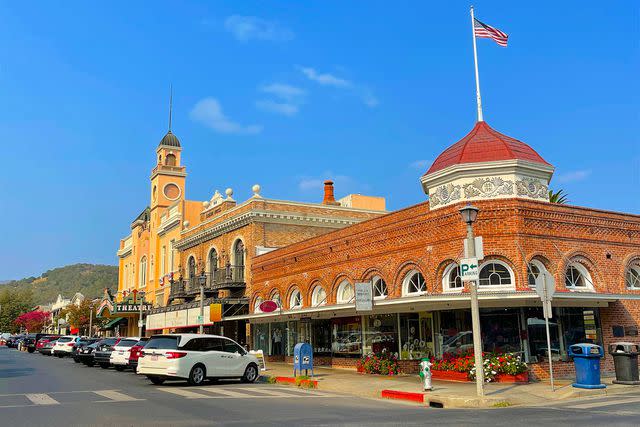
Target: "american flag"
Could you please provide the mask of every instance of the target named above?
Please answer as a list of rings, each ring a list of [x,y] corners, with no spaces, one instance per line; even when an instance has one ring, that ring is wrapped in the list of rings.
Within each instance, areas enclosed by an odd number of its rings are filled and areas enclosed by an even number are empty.
[[[492,39],[499,45],[503,47],[507,47],[508,35],[501,31],[488,25],[483,23],[477,19],[474,18],[474,32],[476,37],[481,38],[488,38]]]

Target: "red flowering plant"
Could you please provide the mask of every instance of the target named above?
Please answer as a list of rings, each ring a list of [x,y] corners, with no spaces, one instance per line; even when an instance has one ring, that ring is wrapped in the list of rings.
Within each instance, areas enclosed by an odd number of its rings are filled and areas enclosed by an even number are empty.
[[[400,373],[400,369],[397,356],[391,353],[383,352],[384,353],[369,354],[361,358],[357,363],[358,370],[360,370],[364,373],[386,375],[397,375]]]
[[[30,312],[24,313],[17,317],[13,322],[17,325],[23,327],[29,332],[35,333],[40,332],[49,321],[50,319],[50,313],[41,311],[34,310]]]
[[[485,381],[489,382],[494,380],[498,374],[516,375],[528,371],[528,366],[522,361],[521,356],[511,353],[498,354],[488,353],[483,353],[483,368]],[[475,379],[475,360],[473,351],[466,351],[458,354],[445,353],[441,359],[431,358],[432,370],[443,371],[466,372],[470,380]]]

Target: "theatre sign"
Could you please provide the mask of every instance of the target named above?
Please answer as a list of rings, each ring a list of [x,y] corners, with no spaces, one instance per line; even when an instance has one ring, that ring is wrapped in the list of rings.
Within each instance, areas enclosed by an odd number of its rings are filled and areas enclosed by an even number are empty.
[[[112,294],[106,289],[105,293],[96,313],[97,317],[124,317],[132,315],[137,315],[141,309],[145,311],[153,309],[153,304],[146,302],[138,302],[135,297],[130,297],[126,300],[121,302],[114,302]]]

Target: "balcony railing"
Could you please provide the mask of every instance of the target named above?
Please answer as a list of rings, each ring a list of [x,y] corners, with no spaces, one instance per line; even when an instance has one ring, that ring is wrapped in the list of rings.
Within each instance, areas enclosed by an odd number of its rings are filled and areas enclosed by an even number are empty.
[[[244,277],[245,266],[234,266],[228,265],[226,267],[214,270],[214,272],[205,273],[206,280],[204,288],[205,291],[210,291],[223,289],[240,288],[245,287],[245,275]],[[200,290],[200,276],[196,276],[184,280],[186,286],[185,290],[187,294],[197,294]]]

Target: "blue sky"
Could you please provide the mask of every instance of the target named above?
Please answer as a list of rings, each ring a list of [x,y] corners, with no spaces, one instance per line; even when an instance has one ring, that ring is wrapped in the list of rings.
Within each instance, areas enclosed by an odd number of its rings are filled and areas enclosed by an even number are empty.
[[[236,200],[246,200],[253,184],[260,183],[266,197],[320,202],[322,179],[334,178],[337,197],[353,192],[385,196],[391,210],[426,200],[417,179],[443,149],[465,135],[476,121],[469,2],[378,1],[76,2],[4,3],[0,7],[0,127],[3,137],[0,176],[2,243],[0,247],[0,280],[39,274],[46,269],[75,262],[116,263],[117,240],[127,234],[131,220],[146,206],[155,147],[166,131],[169,85],[174,84],[174,132],[183,143],[183,162],[188,167],[187,198],[208,200],[216,189],[234,188]],[[477,1],[476,17],[510,34],[508,49],[485,39],[478,42],[485,120],[495,129],[529,143],[557,169],[551,187],[566,189],[573,204],[640,214],[639,28],[637,2],[505,2]]]

